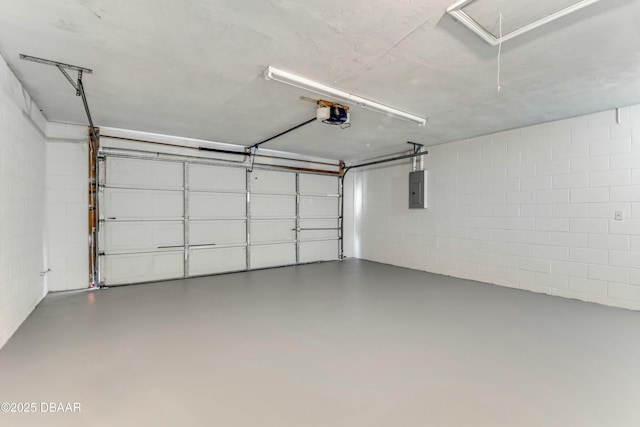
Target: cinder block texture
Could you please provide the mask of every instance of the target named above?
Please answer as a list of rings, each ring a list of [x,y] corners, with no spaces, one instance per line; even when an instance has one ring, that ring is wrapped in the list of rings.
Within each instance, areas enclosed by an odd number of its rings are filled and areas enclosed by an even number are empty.
[[[47,156],[46,161],[47,237],[49,252],[49,266],[52,270],[48,276],[48,291],[61,291],[87,288],[89,283],[88,212],[88,146],[86,141],[69,142],[55,140],[46,143]]]
[[[46,269],[45,212],[45,156],[46,138],[44,132],[46,120],[2,58],[0,58],[0,347],[4,344],[40,301],[46,293],[46,277],[40,273]]]
[[[406,206],[406,176],[410,169],[410,163],[369,170],[358,170],[354,182],[355,203],[359,208],[355,213],[354,256],[381,262],[528,290],[640,310],[640,158],[640,106],[622,108],[623,123],[617,124],[614,110],[430,147],[426,164],[429,172],[429,208],[423,211],[409,210]],[[615,212],[622,212],[622,220],[615,220]]]

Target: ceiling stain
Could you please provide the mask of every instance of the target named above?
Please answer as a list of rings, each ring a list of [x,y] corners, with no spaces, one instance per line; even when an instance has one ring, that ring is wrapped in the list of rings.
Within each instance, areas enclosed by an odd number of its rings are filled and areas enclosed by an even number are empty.
[[[81,30],[79,26],[76,22],[64,20],[65,19],[60,19],[53,24],[56,28],[57,28],[64,31],[76,34],[81,34]]]

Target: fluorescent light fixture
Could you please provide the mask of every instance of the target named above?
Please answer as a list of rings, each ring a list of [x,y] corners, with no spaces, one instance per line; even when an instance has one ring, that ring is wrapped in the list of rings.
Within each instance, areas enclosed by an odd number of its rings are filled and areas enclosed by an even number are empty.
[[[326,85],[276,68],[270,66],[265,70],[264,75],[267,80],[271,79],[322,95],[342,100],[347,103],[358,105],[378,112],[406,120],[416,123],[420,126],[426,125],[426,119],[373,101]]]
[[[600,0],[582,0],[566,1],[549,0],[545,1],[532,0],[529,5],[518,2],[501,0],[460,0],[448,8],[447,12],[491,45],[495,46],[503,42],[523,34],[536,28],[595,3]],[[496,35],[481,23],[486,17],[475,16],[474,12],[482,14],[482,7],[486,4],[485,8],[496,10],[495,21],[502,10],[503,20],[514,17],[518,19],[525,19],[536,10],[535,5],[539,5],[539,9],[553,9],[546,15],[537,19],[531,19],[516,26],[501,37]],[[510,10],[507,14],[505,9],[513,9],[515,6],[520,10],[514,11]],[[557,5],[554,10],[553,4]]]

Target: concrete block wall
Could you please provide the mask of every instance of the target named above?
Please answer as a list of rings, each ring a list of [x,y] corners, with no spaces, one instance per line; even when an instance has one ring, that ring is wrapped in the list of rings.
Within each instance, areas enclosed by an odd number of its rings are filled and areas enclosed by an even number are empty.
[[[361,258],[505,286],[640,310],[640,105],[619,109],[619,122],[615,110],[430,147],[427,159],[429,208],[425,210],[408,210],[408,162],[395,166],[357,172],[353,184],[356,231],[351,254]],[[616,211],[622,214],[622,220],[615,220]]]
[[[40,276],[46,268],[45,229],[45,134],[46,120],[2,58],[0,58],[0,348],[46,294],[46,275]]]
[[[51,271],[48,276],[48,291],[61,291],[87,288],[89,284],[88,197],[88,145],[86,139],[86,127],[81,127],[80,140],[51,140],[46,147],[46,186],[48,258]]]

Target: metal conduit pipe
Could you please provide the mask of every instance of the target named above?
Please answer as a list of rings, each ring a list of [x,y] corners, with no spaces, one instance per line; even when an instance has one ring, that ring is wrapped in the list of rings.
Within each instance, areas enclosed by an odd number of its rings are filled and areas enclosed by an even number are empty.
[[[99,149],[99,140],[95,140],[94,161],[95,172],[94,195],[94,212],[95,234],[94,245],[93,249],[95,254],[94,257],[95,268],[94,275],[94,286],[100,288],[102,287],[102,274],[100,260],[99,243],[100,235],[99,237],[100,229],[100,176],[101,172],[100,168]]]

